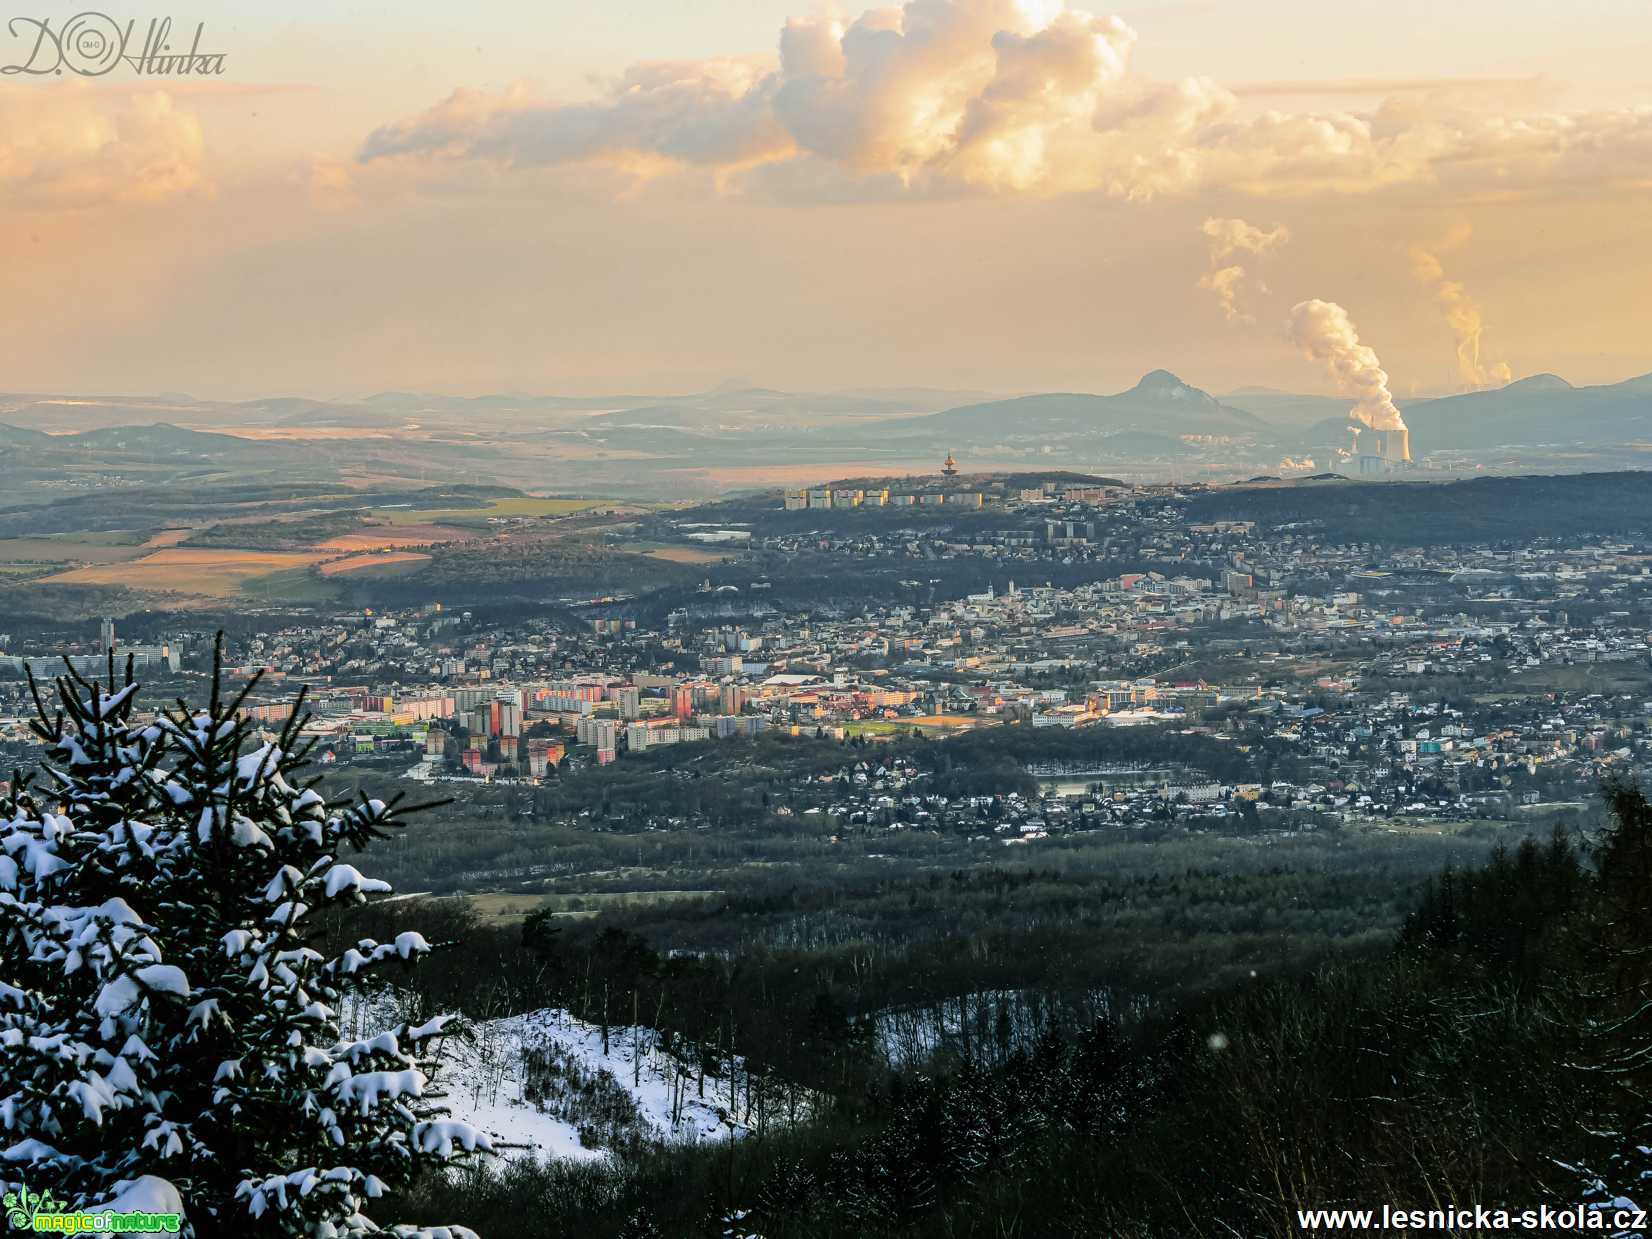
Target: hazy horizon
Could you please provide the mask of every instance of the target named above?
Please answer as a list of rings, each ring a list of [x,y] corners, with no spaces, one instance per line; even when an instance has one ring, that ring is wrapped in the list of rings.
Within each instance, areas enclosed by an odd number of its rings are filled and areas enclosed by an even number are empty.
[[[1292,306],[1314,299],[1342,306],[1402,400],[1551,371],[1583,386],[1650,372],[1652,91],[1643,81],[1652,10],[1614,0],[1580,4],[1561,23],[1541,4],[1375,5],[1133,3],[1120,14],[1039,0],[927,0],[867,11],[772,0],[678,8],[647,0],[590,10],[489,0],[459,17],[424,2],[386,13],[240,3],[175,24],[225,59],[217,77],[9,75],[0,86],[0,212],[11,255],[0,284],[19,312],[0,346],[0,389],[81,394],[185,391],[202,398],[355,398],[380,391],[668,394],[710,389],[733,374],[785,391],[911,386],[990,392],[1119,392],[1156,367],[1214,393],[1250,386],[1329,392],[1326,372],[1286,336]],[[7,63],[26,58],[26,38],[4,46]]]
[[[6,389],[3,394],[92,403],[128,400],[161,403],[172,401],[208,404],[242,404],[290,399],[347,405],[396,396],[445,400],[504,399],[539,400],[568,399],[681,398],[762,391],[791,395],[896,395],[903,392],[937,397],[956,396],[960,402],[999,400],[1046,394],[1118,395],[1130,391],[1152,372],[1168,372],[1184,383],[1220,399],[1249,394],[1301,396],[1340,401],[1346,396],[1314,372],[1293,387],[1258,382],[1226,387],[1207,386],[1196,377],[1173,366],[1149,365],[1133,379],[1118,386],[1087,390],[1034,386],[1016,389],[968,389],[918,381],[881,384],[826,384],[812,388],[789,388],[738,375],[695,387],[618,382],[606,385],[571,382],[563,387],[534,390],[481,387],[446,390],[385,387],[343,392],[274,388],[249,394],[221,394],[209,391],[189,391],[178,387],[155,390]],[[1483,387],[1455,386],[1397,394],[1397,401],[1415,403],[1479,391],[1491,391],[1552,373],[1575,387],[1612,386],[1652,374],[1631,371],[1591,383],[1575,381],[1562,372],[1536,371]]]

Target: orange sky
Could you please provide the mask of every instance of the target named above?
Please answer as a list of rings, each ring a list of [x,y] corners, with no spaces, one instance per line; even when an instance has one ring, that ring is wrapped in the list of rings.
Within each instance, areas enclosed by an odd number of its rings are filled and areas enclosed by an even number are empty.
[[[619,0],[600,8],[488,2],[459,17],[451,8],[228,4],[207,20],[202,45],[226,54],[222,78],[8,76],[0,86],[0,286],[12,311],[0,344],[1,390],[346,396],[381,390],[670,391],[739,378],[785,388],[914,384],[996,390],[1118,390],[1160,365],[1211,391],[1247,384],[1324,391],[1331,380],[1286,337],[1291,306],[1316,298],[1341,304],[1403,398],[1553,369],[1580,383],[1652,371],[1652,86],[1652,8],[1623,0],[1582,0],[1561,12],[1534,0],[1365,3],[1140,3],[1116,15],[1036,0],[925,0],[874,11],[729,0],[698,6]]]

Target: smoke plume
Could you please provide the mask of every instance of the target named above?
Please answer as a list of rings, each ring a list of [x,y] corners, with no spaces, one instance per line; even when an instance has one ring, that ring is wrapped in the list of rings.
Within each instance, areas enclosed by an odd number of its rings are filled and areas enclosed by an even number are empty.
[[[1287,330],[1292,341],[1305,355],[1324,362],[1336,381],[1339,391],[1356,399],[1349,417],[1369,428],[1386,431],[1402,431],[1407,428],[1392,398],[1387,375],[1374,351],[1360,342],[1357,329],[1341,305],[1316,299],[1299,302],[1291,311]]]
[[[1464,284],[1446,278],[1441,261],[1435,253],[1417,245],[1411,249],[1412,270],[1416,279],[1429,287],[1455,338],[1458,372],[1465,383],[1476,388],[1507,384],[1513,376],[1509,365],[1505,361],[1483,362],[1481,358],[1482,315],[1479,306],[1467,293]]]
[[[1248,283],[1258,292],[1267,293],[1266,285],[1244,266],[1237,263],[1222,264],[1234,254],[1245,253],[1259,257],[1284,244],[1290,237],[1289,230],[1281,225],[1267,232],[1240,219],[1211,217],[1205,220],[1201,230],[1209,241],[1210,270],[1199,279],[1198,287],[1213,293],[1228,321],[1251,322],[1254,318],[1239,307],[1238,301],[1241,287]]]

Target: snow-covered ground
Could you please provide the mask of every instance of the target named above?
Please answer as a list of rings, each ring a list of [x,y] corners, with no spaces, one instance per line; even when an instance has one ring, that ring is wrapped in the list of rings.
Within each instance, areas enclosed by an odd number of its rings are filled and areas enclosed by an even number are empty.
[[[601,1026],[580,1021],[563,1009],[548,1008],[516,1016],[477,1022],[474,1042],[447,1041],[426,1095],[457,1117],[486,1132],[501,1155],[595,1160],[630,1142],[689,1143],[744,1135],[761,1122],[778,1123],[807,1111],[809,1096],[772,1081],[748,1081],[743,1060],[701,1077],[691,1054],[681,1045],[674,1057],[654,1030],[610,1025],[605,1052]],[[380,993],[358,1006],[347,1002],[342,1016],[347,1037],[395,1025],[401,1019],[393,993]]]
[[[1100,1018],[1139,1018],[1150,1005],[1142,998],[1121,997],[1104,988],[1064,996],[1058,1006],[1033,990],[979,991],[922,1004],[884,1009],[870,1016],[874,1044],[891,1067],[903,1070],[921,1069],[939,1050],[950,1049],[975,1059],[1002,1059],[1015,1052],[1031,1052],[1046,1033],[1057,1028],[1081,1028]]]
[[[635,1130],[642,1138],[664,1142],[694,1142],[729,1133],[721,1115],[730,1112],[730,1080],[708,1074],[700,1097],[698,1072],[668,1056],[653,1030],[610,1026],[605,1053],[601,1026],[583,1023],[564,1010],[549,1008],[517,1016],[480,1022],[474,1043],[450,1045],[435,1081],[452,1113],[489,1133],[500,1152],[585,1159],[605,1156],[604,1150],[583,1144],[574,1120],[581,1109],[579,1094],[624,1093],[635,1108]],[[533,1060],[541,1064],[539,1100],[530,1099]],[[736,1085],[735,1114],[743,1108],[743,1089]],[[736,1132],[747,1126],[736,1121]]]

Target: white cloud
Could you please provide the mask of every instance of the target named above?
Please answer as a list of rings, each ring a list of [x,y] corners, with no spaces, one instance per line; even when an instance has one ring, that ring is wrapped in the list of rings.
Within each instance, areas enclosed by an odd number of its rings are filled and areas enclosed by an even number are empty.
[[[593,160],[645,174],[697,169],[713,172],[730,191],[776,180],[753,172],[778,165],[826,163],[880,195],[892,181],[907,193],[1007,192],[1030,193],[1098,192],[1135,201],[1217,188],[1269,196],[1370,192],[1397,185],[1447,183],[1508,188],[1555,181],[1641,179],[1652,160],[1652,110],[1486,117],[1430,92],[1401,91],[1372,112],[1248,112],[1232,92],[1205,77],[1157,83],[1132,74],[1128,63],[1138,36],[1121,20],[1034,0],[909,0],[904,6],[871,9],[852,21],[793,18],[781,32],[778,58],[636,65],[592,102],[553,104],[516,89],[497,96],[461,91],[430,111],[375,131],[362,148],[362,160],[450,157],[493,160],[511,167]],[[841,184],[844,177],[809,174],[779,177],[784,184]]]
[[[59,86],[0,88],[0,189],[11,206],[27,209],[92,206],[112,202],[152,202],[210,189],[203,167],[203,137],[195,115],[179,109],[166,91],[102,93],[72,84]]]

